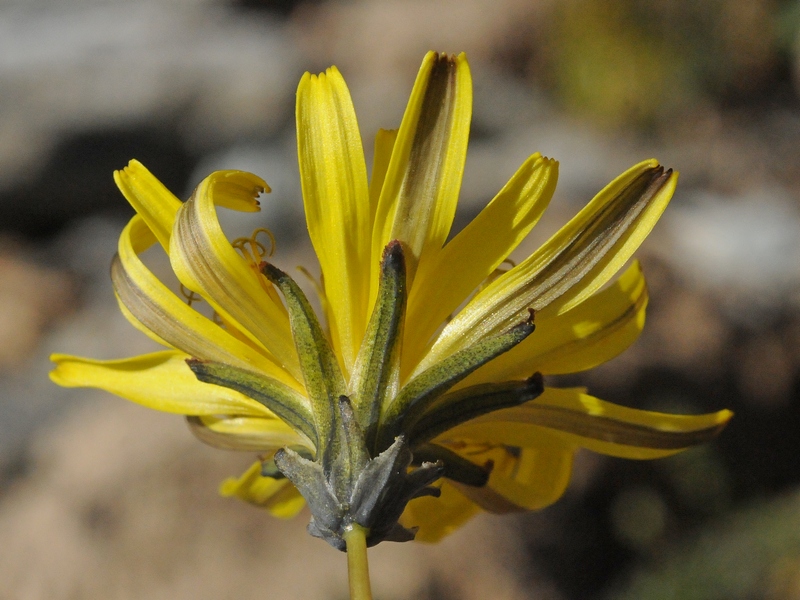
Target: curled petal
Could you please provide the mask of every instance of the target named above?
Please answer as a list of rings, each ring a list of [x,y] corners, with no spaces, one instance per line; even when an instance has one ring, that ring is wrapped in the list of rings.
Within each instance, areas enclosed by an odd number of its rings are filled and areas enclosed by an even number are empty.
[[[147,268],[138,256],[155,242],[155,237],[142,217],[138,215],[133,217],[120,236],[118,254],[112,262],[111,275],[117,297],[124,314],[132,324],[159,342],[171,346],[197,358],[222,362],[243,368],[256,369],[297,389],[302,389],[299,383],[270,359],[267,354],[242,341],[190,307],[180,298],[173,293]]]
[[[264,181],[254,175],[238,171],[221,171],[214,173],[201,182],[190,198],[179,210],[170,246],[170,258],[175,273],[186,287],[200,294],[228,322],[233,323],[255,343],[266,349],[277,363],[298,379],[301,375],[291,336],[288,319],[284,307],[263,287],[271,285],[258,273],[258,265],[251,265],[233,248],[221,229],[214,205],[245,211],[258,211],[257,194],[268,189]]]
[[[172,193],[137,160],[131,160],[126,168],[114,172],[114,179],[119,189],[134,209],[143,219],[164,249],[168,251],[169,243],[176,214],[181,205],[180,200]]]
[[[163,351],[126,359],[105,361],[88,359],[60,354],[52,354],[51,359],[57,366],[50,374],[51,380],[64,387],[89,387],[102,389],[152,409],[187,415],[247,415],[272,417],[271,413],[261,404],[237,392],[226,388],[199,382],[184,361],[188,356],[178,351]]]
[[[546,374],[557,374],[572,373],[590,369],[612,359],[629,347],[638,337],[644,326],[648,295],[646,283],[639,264],[635,262],[612,286],[588,298],[574,308],[560,316],[551,318],[552,312],[546,309],[540,313],[539,325],[541,336],[532,361],[536,369]]]
[[[264,508],[274,516],[283,519],[288,519],[297,515],[305,505],[305,501],[288,479],[277,479],[261,476],[261,462],[255,462],[240,478],[229,478],[222,482],[220,489],[220,495],[227,497],[237,497],[251,504]]]

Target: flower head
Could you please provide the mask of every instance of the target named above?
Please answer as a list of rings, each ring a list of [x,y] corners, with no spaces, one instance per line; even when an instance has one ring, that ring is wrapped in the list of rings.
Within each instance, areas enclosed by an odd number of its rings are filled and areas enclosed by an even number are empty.
[[[635,460],[663,457],[714,437],[731,417],[728,411],[689,417],[641,411],[605,403],[581,390],[544,387],[542,375],[582,372],[614,357],[634,341],[643,327],[647,293],[641,269],[635,262],[618,275],[671,199],[678,175],[651,160],[633,166],[600,191],[580,213],[523,262],[504,271],[500,266],[541,217],[555,189],[559,164],[536,153],[527,159],[501,191],[466,228],[449,240],[467,149],[472,103],[470,72],[465,58],[429,53],[424,59],[399,130],[378,132],[370,180],[350,94],[337,69],[302,77],[297,94],[297,134],[301,180],[308,230],[321,267],[320,297],[325,319],[320,321],[295,280],[269,261],[266,246],[256,237],[229,242],[218,223],[217,206],[240,211],[259,211],[258,196],[270,189],[255,175],[238,171],[213,172],[183,204],[136,160],[114,175],[116,183],[137,212],[123,231],[112,267],[112,281],[122,311],[134,326],[168,348],[164,351],[112,362],[56,355],[52,379],[61,385],[98,387],[158,410],[186,414],[193,433],[211,445],[261,453],[258,461],[239,478],[223,482],[222,492],[262,506],[281,518],[295,515],[307,502],[312,512],[310,531],[343,549],[343,533],[354,524],[367,529],[370,544],[385,540],[437,540],[482,510],[500,513],[543,508],[558,499],[568,483],[574,452],[580,448]],[[145,265],[139,255],[157,242],[164,248],[189,301],[170,291]],[[200,298],[211,306],[214,318],[206,317],[191,304]]]

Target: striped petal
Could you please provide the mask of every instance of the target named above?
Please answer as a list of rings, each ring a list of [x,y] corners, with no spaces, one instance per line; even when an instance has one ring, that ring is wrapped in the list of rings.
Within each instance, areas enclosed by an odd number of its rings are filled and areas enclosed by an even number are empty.
[[[192,416],[187,419],[191,431],[199,439],[207,444],[221,449],[260,452],[272,452],[284,446],[303,446],[313,450],[313,444],[304,436],[298,433],[283,421],[277,418],[244,416],[226,416],[212,415],[210,416]]]
[[[50,356],[56,367],[50,374],[51,380],[64,387],[86,387],[99,388],[155,410],[186,415],[213,415],[217,414],[271,416],[270,412],[259,403],[233,390],[199,382],[184,361],[188,355],[175,351],[163,351],[127,359],[103,361],[56,354]]]
[[[305,73],[298,87],[296,111],[299,166],[308,230],[322,269],[332,319],[330,325],[335,349],[341,354],[346,373],[351,370],[366,326],[369,285],[371,231],[374,210],[370,205],[365,160],[355,113],[347,86],[338,70],[333,67],[316,77]]]
[[[474,339],[505,328],[517,321],[530,308],[539,311],[549,306],[561,313],[566,312],[593,294],[622,267],[650,231],[670,200],[676,184],[677,174],[664,170],[652,159],[636,165],[606,187],[573,219],[530,257],[483,289],[444,329],[425,360],[432,361],[448,355]]]
[[[242,211],[258,211],[259,207],[256,196],[269,188],[258,176],[238,171],[218,171],[206,178],[178,212],[169,252],[173,269],[180,280],[186,287],[200,294],[228,322],[235,324],[256,344],[267,350],[278,364],[299,380],[301,375],[285,309],[268,290],[269,283],[261,276],[257,265],[248,263],[231,245],[219,225],[215,204]]]
[[[261,475],[261,462],[255,462],[241,477],[225,479],[220,486],[220,494],[225,497],[237,497],[251,504],[264,508],[274,516],[283,519],[289,519],[297,515],[305,507],[305,502],[300,494],[288,479],[275,479]]]
[[[498,411],[456,427],[444,434],[440,438],[469,440],[523,447],[537,446],[543,436],[557,436],[565,443],[577,448],[582,447],[602,454],[633,459],[652,459],[671,455],[691,446],[709,441],[725,426],[733,414],[727,410],[700,415],[677,415],[632,409],[605,402],[589,395],[578,389],[562,389],[548,388],[539,398],[522,406]]]
[[[638,337],[644,326],[646,309],[648,298],[645,280],[638,262],[634,262],[612,286],[596,294],[561,316],[548,308],[536,315],[536,331],[520,344],[483,367],[461,385],[467,386],[482,383],[524,379],[534,372],[546,374],[561,374],[578,372],[589,369],[610,360],[628,348]]]
[[[431,260],[421,263],[409,301],[408,320],[414,326],[407,328],[404,343],[404,360],[407,365],[416,365],[431,336],[444,321],[507,257],[527,235],[543,214],[555,190],[558,172],[558,162],[535,154],[525,161],[512,178],[485,208]]]
[[[398,133],[377,208],[372,244],[372,264],[378,264],[384,247],[392,240],[401,240],[407,247],[411,275],[422,256],[434,254],[441,249],[449,233],[456,207],[466,155],[472,107],[471,77],[465,54],[454,57],[428,52],[422,64]],[[373,277],[372,297],[377,290]]]
[[[138,215],[132,218],[120,236],[117,255],[112,262],[111,275],[116,294],[123,313],[133,325],[160,343],[179,349],[193,357],[225,363],[243,368],[256,369],[301,391],[302,386],[284,370],[276,365],[265,353],[240,340],[218,325],[193,309],[166,287],[142,262],[139,255],[155,243],[155,236],[142,217]]]
[[[167,252],[176,214],[181,204],[180,200],[175,196],[137,160],[131,160],[126,168],[114,172],[114,181],[124,196],[153,232],[156,238]]]

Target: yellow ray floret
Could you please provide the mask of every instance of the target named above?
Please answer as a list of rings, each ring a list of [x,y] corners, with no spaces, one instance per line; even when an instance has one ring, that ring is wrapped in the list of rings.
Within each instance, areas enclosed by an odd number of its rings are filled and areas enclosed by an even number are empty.
[[[334,67],[317,76],[306,74],[301,80],[297,93],[297,132],[299,165],[306,218],[310,237],[325,277],[325,292],[332,310],[328,316],[335,349],[339,351],[346,373],[351,370],[366,325],[370,264],[370,235],[374,209],[370,204],[365,160],[355,113],[349,92],[339,71]]]
[[[185,415],[193,435],[214,447],[257,453],[258,459],[240,477],[226,479],[220,490],[287,519],[308,505],[313,515],[309,532],[344,550],[346,532],[358,525],[369,545],[385,541],[437,541],[482,511],[505,513],[543,508],[560,498],[569,483],[575,453],[581,449],[629,459],[657,459],[714,438],[732,416],[725,410],[703,415],[674,415],[631,409],[599,400],[583,390],[545,387],[543,375],[576,373],[612,359],[635,342],[644,325],[649,295],[640,264],[630,259],[670,202],[679,176],[651,159],[632,166],[600,191],[575,217],[516,267],[507,259],[541,218],[555,191],[559,163],[538,153],[531,155],[473,221],[460,232],[451,232],[466,158],[472,107],[471,76],[465,55],[426,54],[398,129],[378,132],[370,180],[350,92],[337,68],[301,78],[296,104],[298,155],[306,221],[321,273],[316,289],[324,315],[322,320],[290,274],[272,263],[275,240],[259,242],[260,223],[252,236],[229,241],[218,222],[219,208],[255,213],[268,186],[258,175],[221,170],[206,177],[183,203],[136,160],[113,175],[118,187],[137,213],[123,230],[112,266],[112,283],[124,316],[167,350],[110,362],[53,354],[52,381],[67,387],[97,387],[153,409]],[[175,293],[147,267],[142,253],[159,244],[167,254],[184,296]],[[213,314],[197,312],[201,300]]]

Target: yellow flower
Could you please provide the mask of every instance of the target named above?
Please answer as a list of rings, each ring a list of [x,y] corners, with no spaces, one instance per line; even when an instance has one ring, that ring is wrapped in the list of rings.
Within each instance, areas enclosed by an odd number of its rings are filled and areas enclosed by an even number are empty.
[[[229,242],[217,221],[217,206],[242,211],[259,211],[258,195],[270,189],[258,176],[238,171],[213,172],[183,204],[136,160],[115,174],[115,182],[137,212],[122,233],[111,277],[123,313],[133,325],[169,349],[152,354],[110,362],[56,355],[52,380],[61,385],[98,387],[154,409],[186,415],[194,433],[209,445],[258,452],[261,458],[241,478],[224,481],[221,491],[264,507],[281,518],[295,515],[304,504],[296,483],[312,506],[312,532],[341,547],[336,530],[342,518],[372,529],[370,542],[414,537],[406,528],[417,528],[417,540],[436,541],[482,510],[499,513],[543,508],[558,499],[568,483],[574,453],[581,448],[617,457],[648,459],[666,456],[715,436],[730,418],[730,411],[689,417],[641,411],[606,403],[579,389],[542,388],[542,375],[580,372],[611,359],[632,344],[643,327],[648,294],[641,270],[635,261],[616,278],[671,199],[678,175],[649,160],[633,166],[605,187],[584,209],[526,260],[504,272],[499,268],[540,218],[555,190],[558,163],[537,153],[528,158],[481,214],[448,242],[466,156],[472,104],[470,72],[465,58],[429,53],[424,59],[399,130],[378,132],[370,181],[350,93],[337,69],[302,77],[297,94],[298,154],[307,225],[323,273],[319,293],[328,329],[321,328],[301,291],[287,274],[266,262],[267,250],[257,237]],[[214,318],[206,317],[156,279],[139,256],[156,242],[162,246],[191,301],[201,298],[213,309]],[[346,513],[356,496],[366,509]]]

